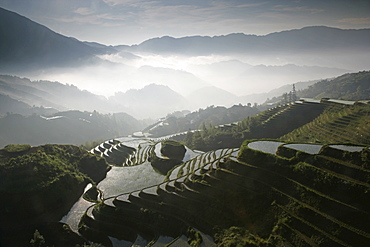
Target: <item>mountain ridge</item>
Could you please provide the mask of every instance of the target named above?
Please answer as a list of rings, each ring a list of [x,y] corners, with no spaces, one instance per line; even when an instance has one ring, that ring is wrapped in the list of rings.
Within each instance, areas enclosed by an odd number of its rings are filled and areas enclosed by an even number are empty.
[[[23,16],[11,11],[0,8],[0,58],[1,72],[7,71],[12,72],[20,70],[26,70],[39,69],[40,67],[73,66],[92,58],[97,50],[73,38],[67,37],[55,32],[50,29]]]
[[[297,51],[303,48],[311,51],[313,49],[319,51],[325,49],[333,50],[335,48],[354,48],[357,50],[364,48],[369,49],[370,47],[366,41],[370,36],[370,29],[344,29],[322,26],[311,26],[302,28],[271,33],[266,35],[255,35],[240,33],[233,33],[225,35],[215,36],[189,36],[177,38],[166,36],[149,39],[137,45],[133,45],[126,48],[138,51],[163,53],[182,53],[191,54],[195,53],[199,54],[224,53],[234,53],[240,51],[244,53],[250,53],[254,54],[258,52],[267,53],[273,51],[279,52],[291,50]],[[226,42],[230,45],[222,47]],[[287,35],[291,39],[286,39]]]

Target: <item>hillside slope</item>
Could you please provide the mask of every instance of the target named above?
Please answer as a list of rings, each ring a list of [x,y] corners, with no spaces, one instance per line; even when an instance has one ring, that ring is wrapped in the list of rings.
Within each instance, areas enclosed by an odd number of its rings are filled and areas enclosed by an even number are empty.
[[[73,144],[78,145],[87,142],[112,138],[128,135],[140,130],[143,126],[142,122],[137,120],[125,113],[116,113],[109,115],[101,114],[97,112],[66,111],[53,114],[47,117],[38,115],[24,116],[17,114],[9,114],[0,118],[0,129],[3,130],[0,134],[0,148],[10,144],[21,144],[26,143],[32,145],[40,145],[49,143],[62,144]]]
[[[59,66],[63,67],[67,66],[69,67],[84,63],[93,58],[97,50],[75,39],[58,34],[43,26],[13,12],[0,8],[0,73],[8,73],[27,70],[28,71],[36,69],[54,67]]]
[[[272,247],[295,246],[299,247],[310,246],[366,246],[370,244],[369,222],[370,218],[369,206],[370,201],[366,194],[370,187],[369,148],[361,145],[319,145],[300,143],[292,144],[270,140],[247,141],[239,148],[229,148],[214,150],[199,154],[169,171],[164,181],[154,185],[104,197],[93,207],[89,208],[81,219],[79,231],[87,239],[109,246],[113,246],[111,236],[135,244],[142,242],[149,244],[155,243],[162,246],[169,243],[174,246],[254,246]],[[100,151],[112,157],[121,156],[121,170],[130,170],[134,167],[143,166],[147,161],[152,163],[158,160],[156,148],[160,143],[142,140],[140,146],[122,149],[131,142],[115,144],[102,143],[99,147]],[[112,152],[104,152],[103,146]],[[164,239],[156,236],[167,236]],[[167,158],[163,162],[171,160]]]
[[[355,105],[347,105],[345,106],[335,101],[326,108],[322,114],[311,122],[296,129],[280,138],[282,140],[291,141],[329,143],[346,143],[350,142],[370,145],[370,104],[362,103],[358,103]]]
[[[306,89],[298,92],[298,96],[305,98],[313,98],[317,99],[326,98],[330,98],[348,100],[361,100],[370,99],[370,71],[363,71],[356,73],[350,73],[342,75],[333,79],[322,80],[310,86]]]
[[[283,138],[283,140],[312,141],[319,141],[325,143],[336,141],[343,142],[361,143],[366,145],[370,144],[370,136],[368,130],[369,123],[368,114],[368,106],[367,102],[361,103],[334,100],[312,101],[305,101],[301,100],[290,104],[275,107],[262,112],[255,116],[249,117],[239,122],[233,126],[218,126],[207,128],[197,132],[188,132],[187,135],[175,137],[178,140],[182,140],[190,147],[199,150],[210,151],[218,148],[237,147],[246,139],[277,138]],[[337,135],[337,137],[331,136],[331,134]],[[317,129],[324,129],[318,132]],[[291,136],[287,134],[293,132]],[[304,126],[304,130],[300,128]]]
[[[0,202],[0,242],[1,246],[28,246],[36,229],[42,230],[44,235],[49,235],[48,239],[52,241],[46,245],[53,246],[74,246],[78,243],[83,244],[84,240],[71,231],[68,226],[59,222],[83,193],[85,186],[89,183],[97,183],[105,177],[109,167],[105,160],[97,157],[80,148],[70,145],[47,145],[36,147],[28,145],[9,145],[0,150],[0,196],[7,199]]]

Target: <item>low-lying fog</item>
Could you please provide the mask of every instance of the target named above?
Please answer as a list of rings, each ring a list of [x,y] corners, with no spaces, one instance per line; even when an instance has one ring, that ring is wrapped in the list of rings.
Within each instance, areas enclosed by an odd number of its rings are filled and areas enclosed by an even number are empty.
[[[140,89],[149,84],[156,84],[165,85],[185,97],[204,87],[214,86],[237,96],[243,96],[258,93],[268,92],[283,85],[304,81],[328,78],[340,75],[351,71],[347,65],[340,64],[340,62],[323,58],[311,57],[307,56],[306,60],[298,57],[235,57],[218,55],[206,56],[188,56],[141,54],[134,54],[126,52],[100,56],[101,63],[70,69],[48,71],[31,79],[42,79],[71,84],[96,94],[108,97],[119,91],[124,92],[130,89]],[[265,100],[261,98],[259,103]],[[339,67],[332,66],[337,64]]]

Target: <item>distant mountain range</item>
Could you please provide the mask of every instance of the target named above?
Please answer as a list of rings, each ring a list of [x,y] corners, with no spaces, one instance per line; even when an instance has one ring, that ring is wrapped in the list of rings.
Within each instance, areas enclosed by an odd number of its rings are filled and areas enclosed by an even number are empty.
[[[46,27],[16,13],[0,8],[0,73],[7,73],[28,70],[43,69],[53,67],[71,67],[85,64],[103,62],[96,55],[120,53],[132,59],[136,57],[133,53],[175,54],[196,56],[205,55],[212,55],[275,56],[279,55],[292,56],[302,55],[309,56],[328,54],[334,52],[364,54],[370,52],[370,29],[346,30],[322,26],[311,27],[268,34],[261,36],[238,33],[212,37],[206,36],[197,36],[178,38],[168,37],[154,38],[132,46],[122,45],[113,47],[93,42],[81,42],[74,38],[64,36],[54,32]],[[368,55],[361,59],[368,62]],[[349,63],[343,61],[343,65]]]
[[[261,36],[238,33],[213,37],[205,36],[196,36],[177,38],[166,36],[159,38],[155,38],[145,41],[140,44],[125,48],[131,48],[128,50],[136,51],[158,53],[187,54],[192,55],[227,54],[262,54],[294,52],[304,53],[309,52],[331,51],[339,49],[344,51],[353,49],[358,51],[369,50],[370,29],[352,30],[346,30],[322,26],[314,26],[295,30],[283,31]]]
[[[152,117],[153,118],[158,117],[156,118],[162,117],[168,113],[173,112],[179,110],[187,109],[188,105],[188,101],[182,96],[166,86],[153,84],[150,84],[141,89],[131,89],[124,93],[120,91],[113,96],[109,97],[109,101],[123,106],[127,109],[126,112],[138,118],[143,119]]]
[[[60,111],[72,110],[87,111],[97,111],[103,113],[110,113],[125,112],[137,118],[158,118],[163,116],[170,112],[186,109],[188,105],[188,101],[182,96],[166,86],[153,84],[146,86],[141,89],[132,89],[125,92],[117,92],[115,95],[108,98],[91,93],[85,90],[81,90],[73,85],[65,85],[57,82],[45,81],[32,81],[26,78],[21,78],[14,76],[0,75],[0,106],[0,115],[4,115],[7,113],[13,113],[29,115],[34,113],[46,115]]]
[[[33,80],[12,76],[0,76],[0,101],[4,103],[0,110],[0,115],[7,112],[28,113],[49,113],[71,109],[84,111],[115,112],[126,112],[137,118],[156,118],[178,110],[193,110],[211,105],[224,105],[229,107],[233,104],[262,103],[269,97],[278,96],[268,92],[283,85],[334,77],[361,68],[369,69],[370,29],[348,30],[326,27],[311,27],[274,33],[262,36],[238,34],[211,37],[199,36],[178,38],[166,37],[151,39],[137,45],[108,46],[93,42],[82,42],[74,38],[61,35],[16,13],[0,8],[0,73],[26,76],[30,74],[42,74],[39,78],[45,75],[57,73],[61,70],[64,75],[81,77],[67,77],[69,81],[54,82],[50,80]],[[195,61],[203,55],[210,59],[208,63],[193,63],[183,69],[163,68],[163,63],[144,64],[146,60],[154,58],[167,59],[175,58],[178,63],[192,55]],[[90,86],[97,92],[104,89],[115,90],[115,95],[108,98],[83,90],[81,84]],[[79,80],[83,75],[87,77],[83,83]],[[224,58],[212,61],[212,56]]]

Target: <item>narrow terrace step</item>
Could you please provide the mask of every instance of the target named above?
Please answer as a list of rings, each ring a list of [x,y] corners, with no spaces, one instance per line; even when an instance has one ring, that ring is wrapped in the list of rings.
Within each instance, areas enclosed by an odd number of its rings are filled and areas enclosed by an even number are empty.
[[[159,236],[157,240],[151,245],[149,246],[152,247],[159,247],[168,246],[173,242],[177,239],[176,238],[168,236]]]
[[[157,192],[157,186],[153,186],[153,187],[146,188],[140,191],[139,194],[140,198],[146,199],[147,200],[160,202],[160,200],[159,196]]]
[[[151,240],[146,239],[143,237],[139,235],[137,237],[133,242],[131,246],[133,247],[142,246],[148,246]]]
[[[162,203],[156,203],[155,205],[151,205],[151,209],[159,212],[166,215],[180,219],[185,221],[191,225],[195,225],[205,229],[203,230],[210,229],[211,225],[200,218],[198,214],[199,208],[204,208],[208,205],[203,204],[201,201],[190,198],[185,197],[179,194],[174,192],[168,193],[167,191],[163,190],[159,186],[158,191],[158,195],[159,193],[162,200]],[[135,200],[135,204],[146,207],[149,203],[144,199],[138,200],[138,198],[131,198]]]
[[[96,147],[95,148],[91,150],[94,154],[96,154],[100,156],[102,155],[102,153],[98,146]]]
[[[211,185],[196,181],[188,180],[184,185],[185,188],[185,186],[191,190],[198,191],[204,198],[204,200],[216,201],[216,200],[220,199],[220,195],[227,193],[231,190],[245,190],[244,186],[241,186],[236,184],[232,181],[218,180],[219,184],[211,186]],[[247,190],[249,194],[250,193],[255,194],[257,193],[253,192]],[[255,187],[251,186],[253,187],[251,188],[257,188]]]
[[[175,180],[173,180],[169,181],[169,182],[165,184],[165,187],[167,191],[172,192],[176,191],[175,182]]]
[[[331,158],[331,157],[321,155],[317,155],[319,156],[316,156],[316,161],[313,161],[312,164],[313,165],[342,175],[363,183],[365,184],[369,184],[370,182],[370,171],[366,170],[361,167],[355,165]]]
[[[114,203],[113,202],[115,198],[110,198],[105,200],[102,202],[106,205],[110,206],[115,207]]]
[[[92,219],[96,219],[95,218],[92,212],[94,207],[95,206],[93,206],[89,207],[86,211],[86,215]]]
[[[176,189],[181,190],[183,189],[182,184],[186,181],[187,177],[186,175],[184,176],[183,176],[179,178],[175,179],[175,180],[174,184]]]
[[[241,170],[250,167],[256,170],[254,173],[252,169],[248,172],[244,170],[245,178],[246,176],[247,181],[252,179],[264,177],[266,181],[263,184],[266,186],[273,188],[277,188],[279,192],[284,191],[287,193],[295,193],[289,188],[296,188],[300,191],[304,191],[304,195],[307,197],[302,197],[303,199],[317,196],[319,200],[316,201],[317,205],[316,206],[322,210],[324,209],[328,210],[325,213],[332,215],[337,218],[345,221],[350,225],[356,226],[361,229],[365,225],[370,221],[369,213],[364,211],[344,202],[340,201],[313,189],[308,186],[296,181],[288,177],[285,177],[273,171],[251,166],[249,165],[239,163],[239,168],[237,162],[232,164],[234,168],[239,170],[238,173],[240,174]],[[337,212],[351,212],[352,216],[351,218],[344,217],[347,215],[339,214]],[[333,208],[337,208],[337,210],[333,211]],[[262,181],[257,181],[260,183]],[[302,193],[297,193],[300,195]],[[302,200],[301,198],[298,200]]]
[[[284,211],[291,216],[289,226],[290,226],[298,231],[305,233],[306,235],[315,236],[319,239],[322,239],[326,242],[322,243],[326,246],[338,246],[353,247],[353,246],[343,241],[328,233],[327,232],[320,229],[315,225],[298,216],[282,205],[276,204],[276,205]]]
[[[145,206],[151,203],[150,200],[147,200],[140,198],[140,204],[137,210],[133,210],[123,209],[119,208],[115,209],[111,207],[104,208],[100,212],[105,219],[106,222],[116,222],[130,228],[141,236],[147,241],[152,243],[156,241],[159,235],[166,234],[169,236],[178,236],[184,227],[183,223],[174,218],[162,217],[158,218],[156,214],[152,211],[158,209],[162,214],[166,214],[166,210],[161,209],[161,205],[157,202],[153,203],[158,207],[149,207],[150,211],[142,210],[142,207],[146,208]]]
[[[300,205],[296,211],[295,209],[294,215],[298,217],[304,218],[306,222],[310,222],[310,224],[315,225],[315,229],[320,229],[321,232],[325,232],[329,229],[340,229],[340,234],[334,238],[336,238],[344,242],[345,242],[351,239],[356,239],[356,242],[366,243],[370,244],[370,235],[368,232],[364,232],[362,229],[358,229],[339,220],[327,214],[322,212],[308,204],[302,202],[291,196],[280,191],[276,191],[283,196],[285,196],[292,200],[296,203]],[[321,229],[324,225],[326,229]],[[275,201],[279,202],[279,198]]]
[[[301,169],[295,170],[289,169],[282,166],[277,166],[271,163],[271,159],[269,159],[269,155],[264,156],[259,156],[259,162],[258,167],[269,173],[274,172],[275,175],[281,176],[281,172],[285,172],[287,177],[291,179],[296,180],[298,179],[300,183],[313,189],[321,192],[337,199],[351,205],[359,203],[365,207],[370,206],[370,198],[353,198],[349,199],[349,190],[351,194],[365,194],[369,187],[369,186],[363,183],[356,181],[352,181],[347,177],[336,174],[334,174],[330,171],[318,168],[309,164],[300,161],[300,167],[305,168],[305,175],[299,170]],[[331,180],[324,178],[312,180],[307,178],[307,173],[310,176],[315,177],[319,174],[330,176]],[[249,155],[248,157],[253,163],[253,158],[255,154],[247,150]],[[337,193],[338,188],[346,190],[346,194]],[[337,188],[332,188],[328,186],[329,180],[331,184],[338,186]],[[347,183],[353,183],[357,186],[351,186]],[[282,158],[281,162],[284,164],[285,161]],[[276,158],[280,158],[275,156],[274,161]],[[278,167],[281,171],[279,173]]]
[[[362,187],[361,190],[363,191],[367,191],[367,190],[370,186],[370,184],[352,178],[346,175],[338,173],[329,169],[316,166],[313,166],[317,169],[332,175],[337,178],[341,180],[343,180],[344,183],[349,181]]]
[[[114,199],[113,203],[115,206],[116,207],[125,210],[139,210],[139,207],[133,204],[132,203],[129,199],[130,194],[125,194],[123,195],[118,196]]]
[[[98,146],[97,147],[100,152],[104,152],[106,148],[104,147],[103,143]]]
[[[105,149],[109,149],[112,145],[111,143],[108,142],[110,141],[106,142],[108,141],[104,142],[100,145]]]
[[[217,160],[216,160],[212,162],[207,164],[208,165],[203,166],[201,170],[203,174],[204,173],[209,173],[209,172],[217,170],[219,161]]]
[[[81,219],[81,227],[79,227],[79,233],[87,239],[88,239],[93,242],[100,243],[104,244],[103,245],[108,247],[112,246],[112,243],[108,236],[104,233],[93,227],[96,225],[95,221],[86,215],[84,215]]]
[[[251,177],[247,177],[230,171],[226,169],[220,169],[214,172],[214,176],[221,180],[223,184],[225,184],[227,187],[229,189],[241,191],[243,190],[251,194],[260,194],[261,192],[261,188],[265,186],[258,184],[258,185],[255,183],[259,180],[254,179]]]
[[[132,242],[136,239],[136,232],[132,230],[132,229],[121,224],[116,224],[110,220],[106,221],[103,217],[102,220],[94,220],[86,216],[83,220],[84,227],[80,228],[79,232],[84,236],[88,237],[88,239],[100,243],[104,244],[104,246],[112,246],[111,239],[110,241],[109,236],[119,239],[127,241]]]
[[[345,142],[349,140],[345,139],[341,136],[340,136],[333,132],[329,130],[328,130],[326,126],[318,125],[316,125],[314,131],[320,133],[318,134],[324,136],[326,141],[334,143],[337,142]]]
[[[179,175],[180,170],[184,169],[183,168],[181,165],[179,166],[177,166],[171,173],[169,177],[169,180],[173,180],[177,178]]]
[[[304,234],[296,229],[293,229],[289,224],[283,223],[282,226],[283,226],[289,231],[290,231],[293,236],[290,236],[289,239],[289,244],[291,245],[289,246],[312,247],[319,247],[319,244],[317,243],[308,236]],[[284,234],[285,237],[288,234]],[[295,244],[291,244],[290,242],[292,242]]]
[[[185,184],[183,184],[183,190],[178,192],[177,193],[186,198],[190,198],[195,200],[200,201],[203,203],[210,203],[210,201],[208,197],[203,195],[203,193],[199,193],[201,192],[195,190],[191,188]],[[213,197],[212,199],[214,199]]]
[[[194,180],[198,179],[202,179],[201,178],[203,175],[202,169],[198,169],[196,170],[191,174],[190,175],[190,179]]]

